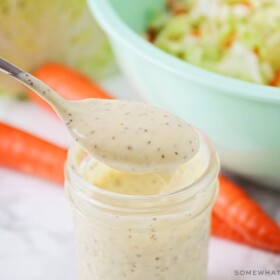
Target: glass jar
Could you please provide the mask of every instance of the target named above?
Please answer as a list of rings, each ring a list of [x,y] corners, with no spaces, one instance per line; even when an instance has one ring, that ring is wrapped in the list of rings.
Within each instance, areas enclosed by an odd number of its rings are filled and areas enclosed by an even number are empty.
[[[195,172],[195,169],[188,168],[195,177],[190,180],[181,188],[165,194],[149,195],[130,195],[112,192],[98,187],[85,180],[79,171],[83,163],[84,154],[78,146],[74,146],[70,149],[66,166],[66,193],[74,209],[75,232],[77,247],[79,280],[187,280],[205,280],[207,271],[207,256],[211,209],[216,197],[218,186],[219,161],[208,141],[201,135],[200,156],[201,172]]]

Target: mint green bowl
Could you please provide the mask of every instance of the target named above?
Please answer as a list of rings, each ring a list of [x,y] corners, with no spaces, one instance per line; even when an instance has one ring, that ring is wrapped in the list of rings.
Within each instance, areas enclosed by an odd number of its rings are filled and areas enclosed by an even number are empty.
[[[96,19],[108,35],[120,66],[126,75],[147,99],[150,103],[164,108],[180,116],[206,133],[213,142],[220,156],[223,168],[266,185],[280,188],[280,89],[241,81],[213,73],[187,63],[169,55],[144,40],[141,36],[145,31],[148,22],[152,14],[156,11],[163,11],[165,0],[89,0],[89,6]]]

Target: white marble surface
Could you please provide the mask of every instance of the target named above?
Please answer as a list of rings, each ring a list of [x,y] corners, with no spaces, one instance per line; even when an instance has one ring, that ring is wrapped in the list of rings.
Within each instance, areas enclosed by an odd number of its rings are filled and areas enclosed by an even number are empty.
[[[75,254],[73,240],[73,230],[71,209],[66,200],[62,187],[6,169],[0,167],[0,280],[76,280],[75,261]],[[280,256],[264,252],[218,239],[211,238],[209,253],[209,273],[208,280],[269,280],[280,279]],[[16,103],[6,100],[0,100],[0,119],[62,145],[69,146],[70,139],[65,129],[57,119],[29,103]],[[247,189],[280,224],[280,193],[266,190],[247,183],[241,182]],[[117,96],[134,99],[136,96],[131,89],[122,78],[116,78],[106,83],[106,87]],[[243,274],[242,270],[252,271],[256,270],[273,272],[277,275],[271,276],[250,275],[252,276],[235,275],[237,270]]]

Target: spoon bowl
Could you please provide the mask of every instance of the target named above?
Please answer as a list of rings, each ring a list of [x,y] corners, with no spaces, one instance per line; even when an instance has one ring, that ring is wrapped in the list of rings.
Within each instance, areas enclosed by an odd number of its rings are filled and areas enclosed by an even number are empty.
[[[195,130],[186,123],[175,116],[163,110],[145,104],[140,102],[115,100],[93,99],[88,99],[79,101],[68,101],[67,110],[59,112],[73,138],[92,155],[98,160],[114,168],[126,171],[136,172],[157,171],[173,168],[191,159],[195,154],[199,145],[199,139]]]

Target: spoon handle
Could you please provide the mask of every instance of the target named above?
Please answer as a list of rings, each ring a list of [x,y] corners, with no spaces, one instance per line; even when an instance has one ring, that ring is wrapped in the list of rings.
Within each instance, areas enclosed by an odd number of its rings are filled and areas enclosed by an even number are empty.
[[[32,75],[19,68],[11,63],[0,57],[0,72],[11,76],[16,79],[23,84],[31,89],[35,92],[42,98],[48,102],[55,110],[59,108],[62,104],[60,103],[64,100],[45,84],[38,79]]]

